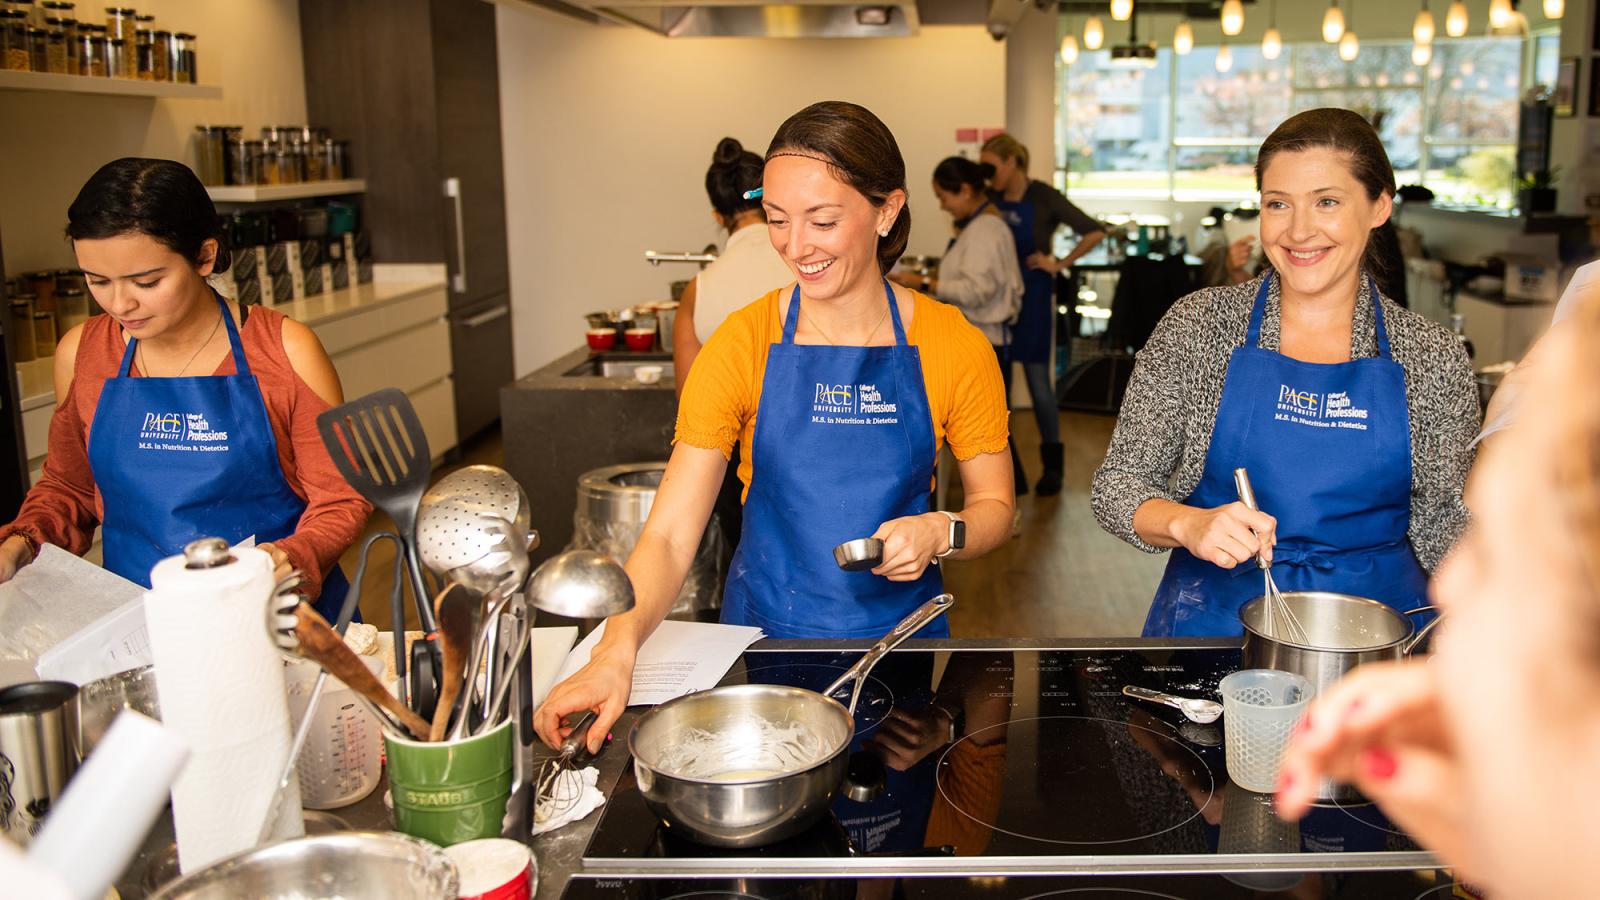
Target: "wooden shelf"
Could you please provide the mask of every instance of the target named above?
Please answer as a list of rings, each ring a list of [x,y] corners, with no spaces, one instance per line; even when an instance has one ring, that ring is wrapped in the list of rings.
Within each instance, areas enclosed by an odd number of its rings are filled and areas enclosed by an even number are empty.
[[[163,98],[219,99],[223,96],[221,86],[185,84],[101,77],[0,70],[0,90],[38,91]]]
[[[207,189],[214,202],[239,203],[253,203],[302,199],[362,193],[366,192],[366,181],[359,179],[346,179],[308,182],[282,185],[214,186]]]

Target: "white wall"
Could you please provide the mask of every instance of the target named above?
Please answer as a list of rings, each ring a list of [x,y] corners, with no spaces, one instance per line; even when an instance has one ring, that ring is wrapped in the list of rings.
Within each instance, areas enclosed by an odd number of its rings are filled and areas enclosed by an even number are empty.
[[[924,27],[918,37],[902,39],[667,39],[640,29],[583,24],[529,7],[499,5],[498,12],[502,114],[517,372],[525,373],[582,344],[583,313],[667,297],[671,282],[693,276],[693,266],[647,266],[644,250],[696,250],[723,238],[711,218],[702,180],[718,139],[733,135],[759,155],[785,117],[819,99],[841,99],[861,103],[879,115],[894,132],[907,162],[913,221],[911,253],[942,253],[950,228],[929,187],[934,164],[953,151],[956,127],[1000,127],[1005,116],[1004,51],[980,26]]]
[[[0,196],[0,235],[8,274],[75,265],[69,245],[63,237],[67,208],[84,182],[101,164],[125,155],[163,157],[194,164],[192,137],[196,124],[242,125],[251,134],[265,124],[305,124],[306,108],[297,0],[140,0],[138,11],[155,15],[157,28],[188,31],[197,34],[199,82],[223,86],[223,97],[217,100],[161,99],[0,90]],[[79,11],[86,22],[98,5],[79,1]]]

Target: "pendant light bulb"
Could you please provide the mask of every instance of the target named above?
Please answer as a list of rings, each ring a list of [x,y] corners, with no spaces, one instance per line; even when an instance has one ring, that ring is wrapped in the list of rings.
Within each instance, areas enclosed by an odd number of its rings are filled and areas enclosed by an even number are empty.
[[[1546,18],[1554,20],[1560,19],[1564,16],[1565,0],[1543,0],[1542,8]]]
[[[1323,40],[1327,43],[1338,43],[1345,31],[1344,15],[1335,2],[1328,7],[1323,17],[1321,29]]]
[[[1433,15],[1424,2],[1423,8],[1418,12],[1413,25],[1413,40],[1419,44],[1430,44],[1436,36],[1436,25]]]
[[[1184,19],[1179,22],[1174,32],[1173,43],[1174,52],[1179,55],[1186,55],[1193,50],[1195,39],[1193,29],[1188,20]]]
[[[1268,60],[1276,60],[1281,56],[1283,45],[1280,33],[1277,28],[1269,28],[1263,38],[1261,50],[1263,57]]]
[[[1228,45],[1222,44],[1218,49],[1215,61],[1215,68],[1220,73],[1226,73],[1230,71],[1233,63],[1231,51]]]
[[[1098,16],[1090,16],[1085,22],[1083,34],[1083,45],[1087,50],[1096,51],[1102,47],[1104,42],[1104,30],[1102,22]]]
[[[1489,8],[1489,21],[1492,28],[1499,29],[1507,27],[1512,23],[1513,11],[1510,0],[1491,0]]]
[[[1359,56],[1359,41],[1354,31],[1345,31],[1338,42],[1338,53],[1341,59],[1346,62],[1354,61]]]
[[[1462,37],[1467,33],[1469,25],[1469,18],[1467,8],[1463,0],[1453,0],[1446,13],[1445,26],[1445,33],[1450,37]]]
[[[1412,49],[1411,54],[1411,60],[1415,66],[1426,66],[1432,61],[1432,49],[1431,44],[1415,44]]]
[[[1111,0],[1110,7],[1110,13],[1113,20],[1121,22],[1128,21],[1132,14],[1133,6],[1133,0]]]
[[[1220,19],[1221,29],[1224,34],[1230,36],[1236,36],[1242,32],[1244,21],[1244,12],[1241,0],[1224,0],[1221,10]]]
[[[1072,34],[1068,34],[1063,37],[1060,45],[1059,56],[1061,61],[1064,65],[1071,66],[1076,62],[1079,56],[1079,48],[1076,36]]]

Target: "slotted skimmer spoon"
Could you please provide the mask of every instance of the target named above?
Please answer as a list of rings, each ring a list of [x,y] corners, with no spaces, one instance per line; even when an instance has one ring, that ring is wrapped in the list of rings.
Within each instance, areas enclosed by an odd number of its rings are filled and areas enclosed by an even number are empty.
[[[1303,645],[1308,642],[1308,636],[1293,610],[1282,596],[1271,574],[1271,564],[1258,552],[1256,561],[1264,576],[1263,616],[1262,620],[1263,632],[1266,636]],[[1246,468],[1241,467],[1234,470],[1234,478],[1239,499],[1250,510],[1260,512]]]

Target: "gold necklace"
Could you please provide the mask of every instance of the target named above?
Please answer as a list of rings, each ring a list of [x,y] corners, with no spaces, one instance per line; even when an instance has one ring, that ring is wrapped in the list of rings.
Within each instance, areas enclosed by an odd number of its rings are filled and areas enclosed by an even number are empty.
[[[831,345],[838,346],[839,344],[826,334],[809,314],[805,310],[802,302],[800,309],[801,315],[820,336]],[[887,318],[890,309],[886,306],[880,319],[863,342],[863,345],[869,345]]]
[[[173,377],[181,377],[194,362],[198,356],[210,343],[214,339],[222,324],[221,314],[219,314],[212,331],[205,342],[200,346],[180,370]],[[140,359],[140,366],[147,377],[155,377],[147,365],[147,360],[143,352],[142,343],[137,349]]]

